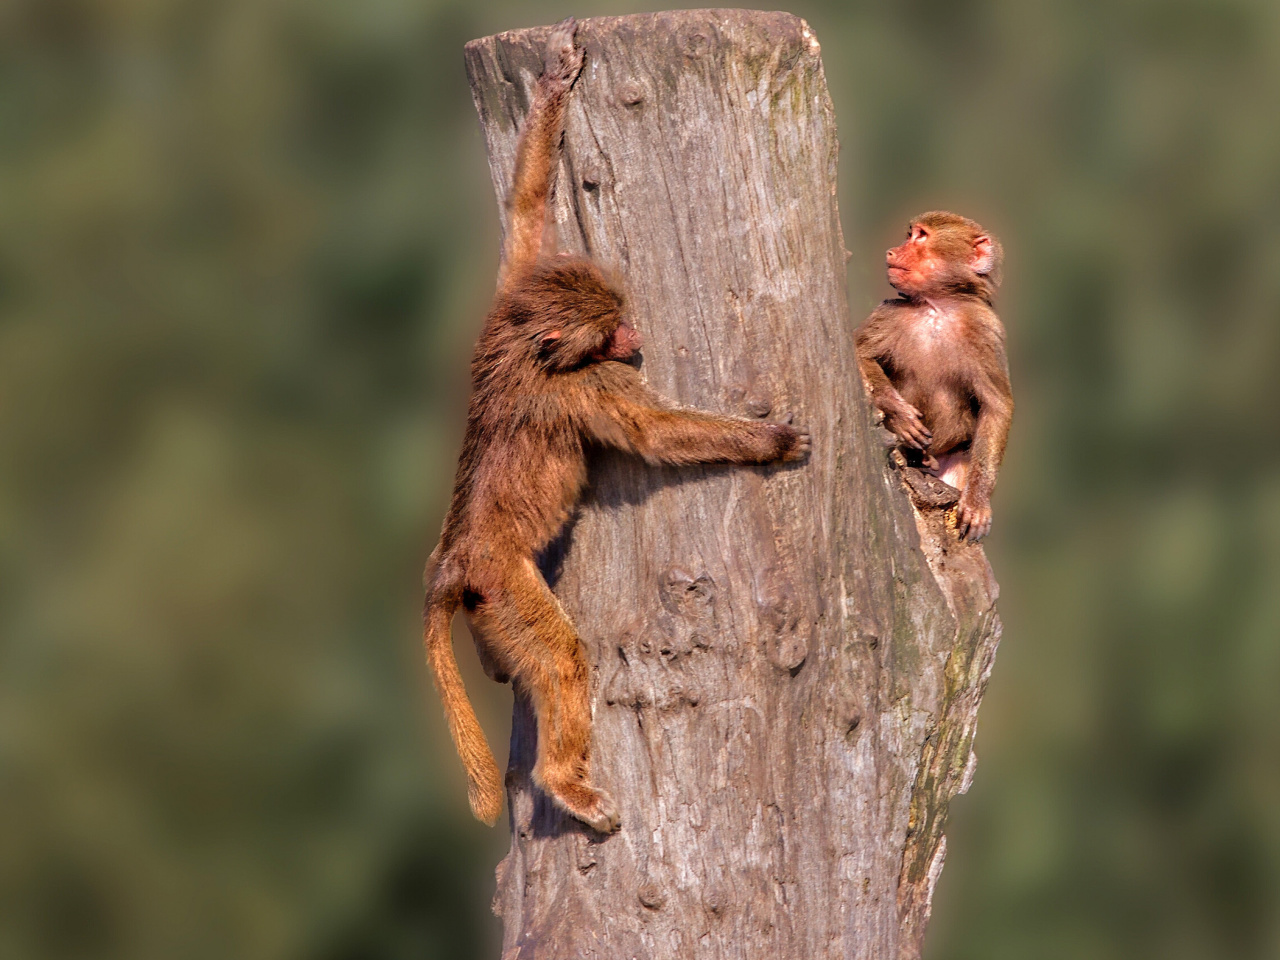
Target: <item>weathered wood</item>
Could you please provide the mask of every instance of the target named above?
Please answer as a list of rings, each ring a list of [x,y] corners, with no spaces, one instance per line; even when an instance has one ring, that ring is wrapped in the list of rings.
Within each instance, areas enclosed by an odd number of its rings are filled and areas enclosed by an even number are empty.
[[[593,669],[595,728],[593,775],[620,802],[624,828],[606,840],[560,815],[529,783],[535,728],[517,697],[508,780],[512,817],[512,850],[499,868],[495,908],[505,921],[504,960],[727,958],[786,960],[916,957],[945,848],[943,830],[949,800],[967,785],[976,712],[999,638],[994,582],[980,548],[959,543],[945,527],[949,488],[890,461],[885,432],[874,426],[855,365],[836,192],[837,139],[817,42],[806,23],[787,14],[726,10],[589,19],[578,29],[587,63],[573,95],[555,206],[563,248],[591,253],[626,278],[636,326],[646,335],[644,372],[658,391],[691,405],[757,416],[793,414],[814,433],[815,453],[807,465],[763,468],[652,469],[628,458],[603,458],[594,468],[591,495],[559,556],[546,559],[550,580],[582,635]],[[518,125],[540,66],[544,28],[474,40],[465,55],[499,199],[508,189]]]

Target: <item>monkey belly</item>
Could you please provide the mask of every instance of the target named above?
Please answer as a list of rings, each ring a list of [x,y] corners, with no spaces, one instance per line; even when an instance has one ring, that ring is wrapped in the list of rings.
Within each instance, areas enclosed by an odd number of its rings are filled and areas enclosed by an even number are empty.
[[[904,398],[921,412],[922,420],[933,436],[927,452],[936,457],[948,454],[960,448],[966,448],[971,443],[976,425],[976,417],[967,394],[949,389],[928,392],[918,389],[910,389],[917,384],[906,384],[907,390],[900,390]]]

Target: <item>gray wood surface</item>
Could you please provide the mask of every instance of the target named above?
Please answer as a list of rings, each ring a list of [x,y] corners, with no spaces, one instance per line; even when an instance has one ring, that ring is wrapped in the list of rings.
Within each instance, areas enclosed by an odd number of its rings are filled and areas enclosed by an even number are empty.
[[[856,370],[836,193],[837,138],[817,41],[806,23],[787,14],[719,9],[585,20],[578,31],[587,62],[573,94],[555,205],[562,248],[589,252],[623,277],[645,345],[643,371],[654,388],[687,405],[773,419],[790,412],[815,435],[812,461],[787,467],[656,469],[623,457],[605,457],[592,468],[592,491],[561,550],[546,560],[549,579],[581,634],[593,668],[594,778],[620,802],[623,829],[606,839],[557,813],[528,780],[535,745],[531,717],[517,696],[508,782],[512,821],[512,850],[499,867],[495,908],[505,922],[504,960],[618,960],[894,958],[917,957],[944,851],[948,801],[968,784],[976,712],[999,638],[995,585],[980,547],[960,544],[945,526],[948,488],[892,461],[885,431],[875,426]],[[465,51],[499,200],[509,187],[517,130],[539,68],[545,28],[474,40]]]

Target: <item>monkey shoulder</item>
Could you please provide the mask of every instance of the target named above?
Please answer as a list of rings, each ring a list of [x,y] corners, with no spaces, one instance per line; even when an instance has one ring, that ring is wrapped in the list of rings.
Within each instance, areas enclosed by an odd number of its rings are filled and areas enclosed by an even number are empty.
[[[900,299],[889,299],[881,302],[867,317],[855,331],[855,337],[860,352],[865,355],[878,355],[890,349],[895,339],[895,332],[900,325],[901,308],[908,303]]]
[[[643,385],[639,372],[633,365],[624,362],[607,360],[591,363],[577,372],[581,386],[588,391],[601,392],[618,395],[627,395]]]
[[[870,324],[877,321],[891,320],[903,312],[909,312],[916,307],[912,302],[902,297],[883,300],[871,313],[864,324]]]
[[[966,328],[965,333],[972,342],[985,348],[998,350],[1002,353],[1005,348],[1006,334],[1005,329],[997,314],[991,306],[983,302],[969,304],[961,311],[960,316]]]
[[[1011,394],[1004,327],[997,314],[990,304],[984,301],[966,304],[959,316],[962,324],[956,344],[966,359],[963,365],[969,380],[978,385],[984,385],[1007,397]]]
[[[992,305],[982,300],[974,300],[966,303],[964,313],[974,323],[1002,336],[1004,335],[1004,327],[997,313]]]

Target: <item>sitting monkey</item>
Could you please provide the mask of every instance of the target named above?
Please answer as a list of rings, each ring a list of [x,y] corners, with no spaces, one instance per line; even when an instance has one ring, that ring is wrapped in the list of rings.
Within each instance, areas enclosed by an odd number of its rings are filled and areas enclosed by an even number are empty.
[[[641,336],[627,321],[626,297],[591,260],[543,249],[548,197],[557,164],[568,96],[584,62],[571,18],[551,30],[544,66],[519,138],[499,289],[476,346],[472,364],[472,394],[453,495],[440,540],[425,569],[424,641],[453,740],[466,770],[469,802],[475,817],[492,825],[502,808],[502,779],[463,686],[451,644],[451,620],[461,605],[483,662],[494,679],[510,677],[532,704],[537,723],[537,756],[532,778],[560,808],[602,833],[617,829],[619,817],[615,802],[589,779],[591,723],[588,666],[576,632],[539,571],[535,558],[557,537],[572,514],[585,486],[587,450],[594,445],[627,451],[652,464],[736,463],[754,464],[805,459],[810,450],[809,433],[791,426],[681,409],[653,394],[629,362],[641,347]]]
[[[901,295],[878,306],[856,332],[858,362],[873,404],[884,414],[884,425],[911,451],[917,452],[920,466],[962,492],[955,514],[958,535],[977,541],[989,532],[992,520],[990,498],[1002,460],[1014,407],[1007,365],[1004,329],[993,307],[1003,253],[998,240],[972,220],[948,212],[930,212],[911,222],[905,242],[886,252],[888,281]]]

